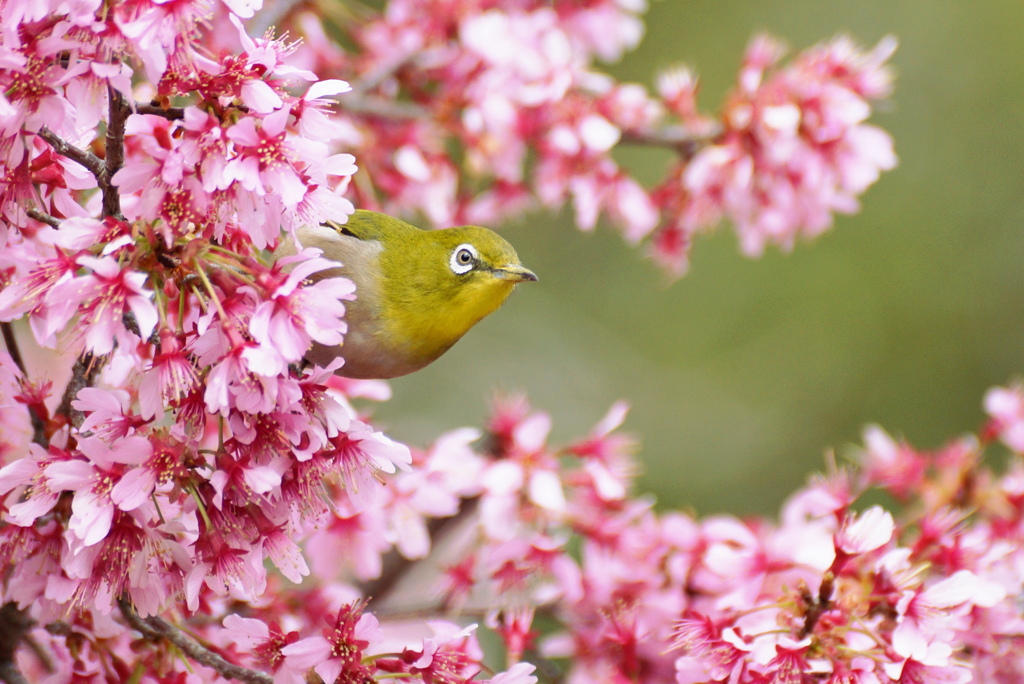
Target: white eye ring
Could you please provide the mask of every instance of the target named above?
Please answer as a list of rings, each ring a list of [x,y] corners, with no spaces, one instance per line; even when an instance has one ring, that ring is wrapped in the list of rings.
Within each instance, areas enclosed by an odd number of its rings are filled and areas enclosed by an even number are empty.
[[[450,268],[455,274],[462,275],[472,270],[478,258],[478,254],[475,248],[469,243],[459,244],[452,252],[450,259]]]

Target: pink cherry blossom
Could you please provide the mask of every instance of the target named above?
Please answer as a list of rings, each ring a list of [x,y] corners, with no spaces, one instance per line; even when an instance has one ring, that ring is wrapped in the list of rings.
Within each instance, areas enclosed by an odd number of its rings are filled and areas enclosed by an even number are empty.
[[[328,684],[332,684],[340,679],[344,681],[359,681],[369,675],[369,671],[360,661],[363,651],[380,640],[382,636],[376,618],[371,614],[362,612],[363,607],[358,604],[349,604],[339,611],[333,627],[324,630],[324,636],[308,637],[280,649],[287,664],[301,671],[311,668]]]
[[[1024,391],[1018,386],[1004,388],[992,388],[985,397],[985,408],[992,419],[992,430],[1005,444],[1016,452],[1020,453],[1024,452]]]
[[[93,272],[59,286],[60,295],[71,297],[81,303],[81,314],[76,328],[84,335],[86,348],[97,354],[110,353],[116,338],[128,339],[123,320],[125,314],[131,312],[137,325],[139,337],[146,340],[155,328],[157,321],[157,311],[151,300],[152,292],[144,287],[147,279],[144,273],[122,270],[111,256],[99,258],[81,255],[76,261]]]
[[[876,550],[891,540],[895,529],[895,524],[891,514],[878,506],[874,506],[859,515],[848,515],[835,535],[835,542],[837,550],[845,554],[853,555],[865,553]]]

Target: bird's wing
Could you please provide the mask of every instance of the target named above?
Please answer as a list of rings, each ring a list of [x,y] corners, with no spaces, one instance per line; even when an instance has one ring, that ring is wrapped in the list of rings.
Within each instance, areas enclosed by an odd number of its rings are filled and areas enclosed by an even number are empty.
[[[419,229],[403,221],[387,215],[364,210],[358,210],[344,223],[326,221],[324,225],[343,235],[347,235],[364,241],[371,240],[382,241],[382,236],[387,235],[395,237],[402,233],[421,233]]]

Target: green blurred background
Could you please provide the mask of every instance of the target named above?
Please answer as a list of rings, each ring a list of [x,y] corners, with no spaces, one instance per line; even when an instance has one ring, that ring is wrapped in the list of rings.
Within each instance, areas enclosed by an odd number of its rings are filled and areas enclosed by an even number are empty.
[[[870,422],[925,448],[981,425],[984,391],[1021,374],[1024,288],[1024,3],[927,0],[858,2],[662,0],[646,14],[647,33],[640,48],[609,69],[617,78],[651,85],[657,70],[682,61],[696,68],[702,79],[701,106],[717,112],[751,34],[767,30],[798,50],[844,31],[866,46],[891,33],[898,37],[896,94],[872,120],[892,133],[901,164],[865,194],[861,214],[838,217],[834,230],[786,255],[773,250],[757,261],[742,258],[730,226],[696,242],[689,275],[670,286],[652,262],[606,227],[588,235],[572,230],[567,216],[542,215],[502,230],[541,282],[520,288],[499,313],[484,321],[442,359],[417,374],[393,382],[394,398],[374,411],[394,437],[422,445],[453,426],[481,425],[495,390],[520,391],[553,416],[556,441],[583,435],[617,398],[633,406],[625,427],[642,441],[642,490],[655,492],[661,505],[708,512],[771,513],[822,464],[827,449],[846,454]],[[628,150],[619,158],[645,180],[655,179],[668,159],[663,152]]]

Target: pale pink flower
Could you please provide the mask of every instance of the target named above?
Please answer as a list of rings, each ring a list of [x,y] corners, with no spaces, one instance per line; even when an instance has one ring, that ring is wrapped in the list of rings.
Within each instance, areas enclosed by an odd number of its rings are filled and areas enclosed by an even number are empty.
[[[212,314],[200,320],[202,333],[190,342],[190,349],[196,353],[199,363],[212,367],[206,378],[204,397],[208,411],[226,416],[232,408],[248,413],[271,413],[276,407],[283,378],[286,374],[287,363],[273,347],[257,344],[244,338],[240,331],[250,317],[257,299],[251,288],[243,288],[222,303],[229,319],[222,320]]]
[[[742,660],[751,649],[735,632],[731,627],[724,628],[706,616],[691,612],[675,624],[673,648],[679,649],[685,654],[690,654],[700,661],[700,667],[715,680],[726,680],[734,670],[742,667]],[[692,667],[692,663],[682,659],[676,663],[677,669],[683,666]]]
[[[18,266],[19,277],[8,283],[0,293],[0,320],[12,321],[31,311],[29,322],[36,340],[41,346],[56,346],[55,334],[62,330],[75,313],[79,301],[77,297],[62,296],[61,291],[72,282],[79,267],[74,258],[66,256],[61,250],[48,250],[53,258],[47,258],[30,251],[35,245],[7,243],[6,254],[0,255],[4,262]]]
[[[869,482],[884,486],[900,497],[911,496],[919,487],[925,475],[927,460],[910,446],[895,440],[878,426],[868,426],[864,432],[865,448],[860,457],[860,461],[864,469],[865,476]]]
[[[1009,447],[1017,453],[1024,453],[1024,392],[1020,386],[993,388],[987,392],[984,402],[986,411],[992,419],[992,431]]]
[[[262,548],[266,555],[273,563],[283,576],[296,584],[300,584],[310,571],[302,550],[299,546],[289,535],[289,531],[282,526],[269,527],[262,532]]]
[[[31,443],[27,455],[0,468],[0,494],[5,495],[13,491],[19,491],[18,501],[7,504],[8,508],[4,520],[19,526],[32,526],[36,520],[50,511],[57,502],[61,491],[59,488],[51,488],[44,471],[53,463],[69,460],[70,455],[52,447],[48,453],[35,443]]]
[[[131,405],[131,397],[127,391],[114,389],[109,390],[91,387],[85,387],[79,391],[71,406],[87,415],[79,429],[85,433],[90,432],[110,442],[135,434],[138,429],[148,422],[132,412]]]
[[[271,667],[274,671],[274,684],[304,684],[303,672],[291,666],[282,654],[281,649],[298,639],[296,631],[285,634],[275,622],[270,625],[256,618],[244,618],[234,613],[223,618],[224,636],[229,643],[237,644],[243,651],[251,653],[263,664]]]
[[[154,354],[149,366],[142,374],[138,390],[141,415],[148,419],[160,416],[166,407],[172,406],[195,388],[198,382],[198,375],[178,336],[166,328],[161,328],[159,336],[160,342],[159,351]]]
[[[90,546],[100,541],[108,534],[115,510],[120,504],[112,492],[125,470],[124,466],[142,463],[152,454],[152,446],[149,440],[140,436],[133,436],[115,441],[109,446],[97,437],[79,439],[78,449],[88,460],[70,460],[51,463],[44,471],[48,486],[53,491],[68,490],[74,492],[72,503],[72,515],[67,527],[84,546]]]
[[[348,430],[332,439],[329,455],[336,461],[348,497],[359,511],[374,503],[382,485],[377,476],[378,472],[394,473],[398,467],[406,471],[411,461],[411,456],[407,446],[392,440],[364,423],[354,420]]]
[[[925,682],[939,684],[965,684],[974,681],[971,669],[966,666],[955,663],[951,658],[951,648],[946,644],[933,643],[929,648],[927,653],[920,659],[911,658],[896,662],[882,663],[882,671],[894,682]]]
[[[313,72],[293,66],[290,58],[297,48],[297,43],[288,43],[283,39],[273,39],[273,31],[268,30],[263,38],[254,39],[249,36],[238,17],[233,14],[228,16],[229,21],[236,27],[248,66],[251,72],[257,74],[268,74],[280,77],[296,78],[308,81],[318,81],[317,76]]]
[[[44,233],[39,236],[42,242],[51,243],[73,252],[89,248],[104,243],[104,253],[109,254],[117,249],[130,243],[130,225],[123,221],[119,221],[111,217],[107,217],[102,221],[88,217],[71,217],[61,222],[60,229],[51,234]]]
[[[62,284],[56,288],[55,296],[67,296],[78,304],[80,315],[76,328],[84,336],[86,347],[95,354],[105,354],[111,351],[116,338],[130,339],[123,322],[125,313],[131,313],[137,325],[141,339],[147,340],[157,325],[158,315],[151,298],[152,292],[144,287],[148,278],[144,273],[121,268],[113,257],[108,256],[100,258],[82,255],[77,258],[77,263],[90,269],[90,273]]]
[[[351,91],[351,87],[347,82],[336,79],[326,79],[312,84],[303,96],[292,105],[291,112],[295,116],[297,129],[300,136],[314,140],[330,140],[344,136],[346,131],[342,124],[328,116],[324,110],[330,107],[332,103],[326,99]],[[349,159],[354,160],[350,155],[344,155]]]
[[[529,663],[521,662],[514,665],[506,671],[497,674],[489,680],[474,680],[484,682],[488,681],[492,684],[537,684],[538,679],[533,674],[537,666]]]
[[[850,555],[856,555],[876,550],[886,544],[892,539],[895,529],[895,523],[891,514],[878,506],[873,506],[859,515],[848,514],[842,525],[835,535],[835,544],[837,551]]]
[[[399,475],[387,490],[390,525],[390,537],[405,558],[414,559],[426,557],[430,549],[430,534],[427,525],[428,518],[441,518],[454,515],[459,509],[459,498],[443,487],[425,471],[415,470]]]
[[[346,310],[341,300],[354,298],[355,285],[346,278],[325,278],[310,285],[303,285],[304,281],[315,273],[338,266],[337,262],[317,257],[315,250],[303,250],[299,254],[280,260],[277,265],[296,264],[287,274],[278,273],[276,266],[271,278],[277,277],[279,283],[256,308],[249,323],[249,330],[255,340],[262,345],[272,346],[287,362],[292,363],[301,359],[313,341],[330,346],[341,345],[346,326],[342,319]]]
[[[616,402],[592,430],[588,438],[568,447],[571,452],[585,459],[583,468],[592,479],[594,490],[604,499],[622,499],[626,494],[628,485],[637,474],[637,469],[631,454],[635,448],[635,442],[630,436],[614,432],[623,424],[630,406],[624,402]]]
[[[499,612],[493,611],[486,617],[486,625],[500,635],[505,645],[507,656],[510,661],[519,661],[528,647],[532,647],[534,640],[538,633],[531,630],[535,615],[535,609],[531,606],[514,609],[505,609]]]
[[[314,669],[327,684],[333,684],[344,674],[343,681],[360,681],[370,676],[369,670],[360,661],[365,650],[382,639],[378,621],[372,613],[363,613],[364,605],[356,603],[343,606],[339,611],[333,627],[326,630],[324,636],[308,637],[281,649],[287,665],[299,671]]]
[[[131,511],[140,507],[149,499],[157,488],[169,489],[189,481],[190,471],[184,463],[186,456],[185,445],[170,437],[156,434],[148,437],[152,450],[144,460],[139,460],[136,467],[129,469],[113,487],[110,493],[111,500],[123,511]]]
[[[947,647],[958,618],[970,608],[969,602],[977,595],[983,595],[987,588],[971,571],[961,570],[941,581],[922,590],[904,592],[896,608],[901,620],[892,635],[893,650],[902,657],[925,662],[936,653],[931,642],[937,642]]]
[[[122,34],[130,43],[135,53],[142,59],[148,79],[156,84],[167,68],[169,57],[182,46],[183,39],[194,37],[196,25],[208,12],[208,3],[204,0],[190,0],[186,2],[156,4],[127,2],[118,6],[119,11],[113,13],[113,21]]]
[[[857,197],[876,181],[881,171],[895,167],[896,159],[889,134],[864,122],[872,110],[868,100],[886,96],[891,75],[884,63],[893,50],[892,40],[883,40],[872,52],[862,53],[845,37],[806,52],[785,68],[777,65],[784,52],[782,45],[766,36],[758,36],[749,45],[736,87],[723,112],[724,131],[678,168],[675,175],[682,188],[674,188],[672,176],[655,194],[670,219],[665,230],[670,233],[655,240],[654,247],[659,260],[682,272],[691,235],[729,217],[736,225],[745,254],[759,256],[769,244],[790,250],[799,237],[814,237],[830,227],[835,212],[850,213],[858,209]],[[681,117],[692,116],[692,81],[684,78],[678,83],[667,82],[662,89]],[[699,120],[691,120],[697,131],[706,130]]]
[[[243,118],[228,129],[227,136],[235,145],[236,156],[228,161],[224,169],[227,177],[240,183],[244,188],[261,196],[273,193],[279,196],[286,207],[295,207],[308,191],[295,166],[295,156],[286,138],[285,127],[291,112],[282,108],[260,120],[260,127],[256,125],[256,119],[252,117]]]
[[[344,500],[332,511],[321,529],[311,535],[306,550],[313,571],[319,579],[335,580],[342,569],[350,569],[357,579],[366,580],[378,577],[382,569],[382,555],[393,546],[387,539],[386,528],[387,521],[383,510],[373,507],[363,511],[354,511],[348,500]],[[310,496],[323,496],[319,491]]]
[[[480,661],[483,655],[475,636],[477,625],[473,624],[464,628],[449,622],[437,620],[428,620],[427,625],[433,630],[434,636],[423,638],[420,649],[405,648],[398,659],[377,659],[377,667],[389,672],[403,672],[422,678],[425,683],[439,682],[467,681],[480,671]]]
[[[572,83],[575,56],[568,38],[560,27],[554,11],[544,8],[531,12],[505,12],[496,9],[469,16],[459,24],[459,37],[465,48],[476,54],[491,67],[476,83],[470,85],[470,96],[474,97],[473,88],[487,88],[512,99],[522,105],[536,106],[546,102],[554,102],[562,98]]]
[[[263,555],[258,548],[241,549],[228,546],[217,539],[216,548],[209,544],[197,544],[197,556],[203,560],[194,563],[182,580],[185,603],[190,610],[196,610],[199,605],[200,592],[206,587],[215,595],[224,596],[229,594],[250,601],[263,594],[266,589],[266,570],[263,564]],[[204,542],[212,535],[205,535],[199,541]]]

